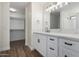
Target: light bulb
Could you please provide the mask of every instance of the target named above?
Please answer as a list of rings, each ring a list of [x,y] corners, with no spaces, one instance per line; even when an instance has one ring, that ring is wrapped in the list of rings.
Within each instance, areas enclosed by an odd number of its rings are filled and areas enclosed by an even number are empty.
[[[12,12],[16,12],[16,9],[12,8],[8,9]]]

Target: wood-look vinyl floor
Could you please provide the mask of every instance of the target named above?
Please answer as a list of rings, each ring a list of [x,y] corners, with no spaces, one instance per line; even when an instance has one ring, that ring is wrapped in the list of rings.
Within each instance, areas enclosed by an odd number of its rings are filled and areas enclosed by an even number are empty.
[[[31,49],[27,46],[25,46],[25,41],[24,40],[20,40],[18,41],[14,41],[10,43],[10,47],[11,45],[10,50],[5,51],[1,51],[0,53],[0,57],[42,57],[42,55],[36,51],[37,50],[31,51]]]

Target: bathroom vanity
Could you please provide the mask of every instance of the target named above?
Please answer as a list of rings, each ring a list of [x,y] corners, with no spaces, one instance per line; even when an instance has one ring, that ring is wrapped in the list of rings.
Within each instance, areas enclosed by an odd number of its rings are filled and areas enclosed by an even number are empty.
[[[71,33],[73,34],[68,33],[64,33],[58,32],[60,33],[56,32],[51,33],[41,32],[34,32],[33,35],[33,45],[34,49],[35,49],[41,54],[46,57],[79,57],[79,34],[77,34]]]

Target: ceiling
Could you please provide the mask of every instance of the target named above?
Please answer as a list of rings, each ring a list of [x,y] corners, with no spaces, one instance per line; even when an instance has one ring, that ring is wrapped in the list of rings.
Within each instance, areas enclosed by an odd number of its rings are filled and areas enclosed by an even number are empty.
[[[25,10],[25,7],[31,2],[10,2],[10,8],[15,8],[16,10],[23,11]],[[46,7],[47,7],[53,4],[53,3],[57,3],[55,2],[43,2],[45,3],[41,3]]]
[[[25,8],[29,3],[30,2],[10,2],[10,8],[14,8],[18,10],[23,11]]]

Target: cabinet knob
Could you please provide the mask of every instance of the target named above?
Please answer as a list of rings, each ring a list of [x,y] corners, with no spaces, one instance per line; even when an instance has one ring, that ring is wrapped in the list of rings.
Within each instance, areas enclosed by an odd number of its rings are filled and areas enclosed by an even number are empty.
[[[66,45],[72,46],[72,44],[70,43],[65,42]]]
[[[38,39],[38,43],[40,43],[40,39]]]
[[[55,40],[50,38],[51,41],[53,41]]]
[[[63,56],[66,57],[67,57],[67,55]]]

